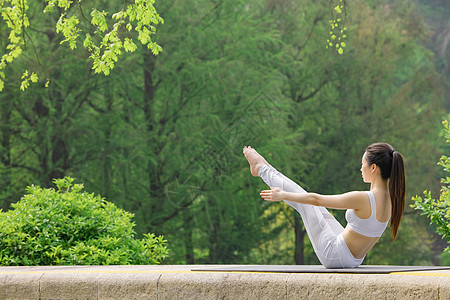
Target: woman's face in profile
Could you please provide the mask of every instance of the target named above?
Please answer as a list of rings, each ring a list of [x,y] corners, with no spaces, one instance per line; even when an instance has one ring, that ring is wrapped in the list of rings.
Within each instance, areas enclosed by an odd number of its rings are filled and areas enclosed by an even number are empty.
[[[369,165],[366,157],[366,153],[364,153],[364,154],[361,161],[361,169],[360,169],[363,180],[363,182],[367,183],[370,182],[372,176],[371,169]]]

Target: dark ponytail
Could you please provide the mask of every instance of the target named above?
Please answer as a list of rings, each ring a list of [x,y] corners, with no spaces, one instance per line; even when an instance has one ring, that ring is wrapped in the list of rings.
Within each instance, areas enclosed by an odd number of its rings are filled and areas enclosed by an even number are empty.
[[[391,145],[384,143],[376,143],[367,147],[366,151],[366,155],[369,165],[375,164],[380,168],[382,179],[389,179],[389,192],[391,200],[391,219],[390,226],[393,238],[395,241],[400,223],[405,206],[406,184],[403,157],[399,152],[395,151]]]
[[[403,159],[402,155],[397,151],[393,151],[393,157],[392,162],[391,175],[389,181],[389,193],[390,193],[392,209],[391,210],[391,220],[390,225],[392,232],[392,236],[395,241],[400,223],[405,206],[406,183],[405,178],[404,166]]]

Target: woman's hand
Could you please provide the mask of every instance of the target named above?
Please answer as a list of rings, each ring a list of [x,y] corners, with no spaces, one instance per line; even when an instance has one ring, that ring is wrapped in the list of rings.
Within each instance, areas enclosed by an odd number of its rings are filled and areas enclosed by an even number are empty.
[[[263,199],[267,201],[279,201],[283,200],[283,191],[279,188],[271,188],[271,190],[262,190],[260,194]]]

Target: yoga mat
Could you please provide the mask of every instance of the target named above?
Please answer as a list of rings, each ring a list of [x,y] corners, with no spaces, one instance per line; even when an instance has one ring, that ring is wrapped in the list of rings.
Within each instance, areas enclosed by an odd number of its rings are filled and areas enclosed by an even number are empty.
[[[245,265],[241,266],[237,265],[231,266],[217,266],[194,268],[190,271],[227,272],[263,272],[286,273],[348,273],[371,274],[371,273],[378,274],[386,274],[394,272],[403,272],[439,270],[450,270],[450,266],[402,266],[380,265],[362,265],[356,268],[334,269],[327,269],[321,265],[250,265],[252,266]]]

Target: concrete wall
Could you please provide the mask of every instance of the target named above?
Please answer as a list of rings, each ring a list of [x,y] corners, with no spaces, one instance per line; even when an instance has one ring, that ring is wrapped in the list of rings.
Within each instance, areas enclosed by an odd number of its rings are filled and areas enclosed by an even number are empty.
[[[407,272],[396,274],[339,274],[317,273],[256,273],[234,272],[190,272],[191,268],[198,268],[202,266],[121,266],[61,267],[0,267],[0,299],[159,299],[327,299],[450,299],[450,271]]]

